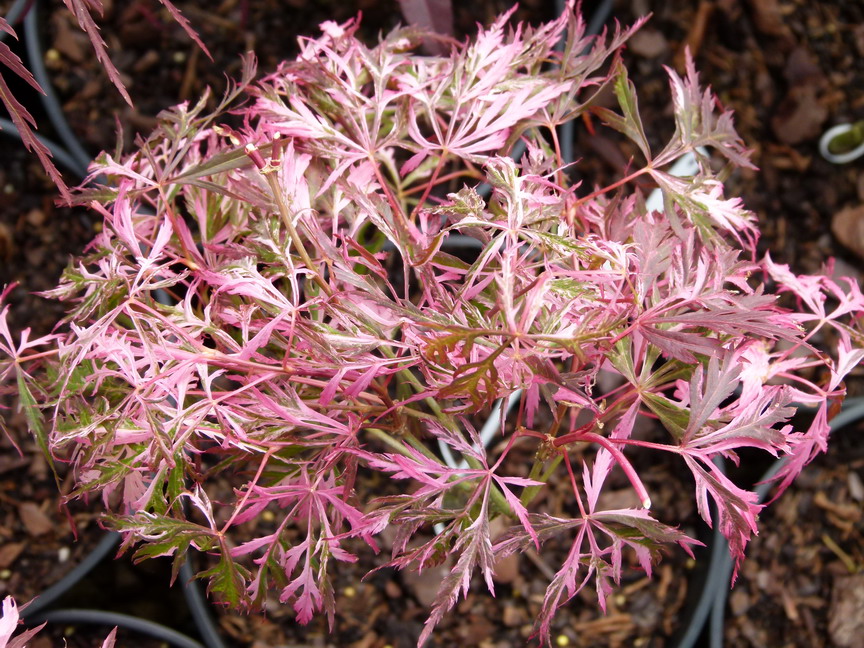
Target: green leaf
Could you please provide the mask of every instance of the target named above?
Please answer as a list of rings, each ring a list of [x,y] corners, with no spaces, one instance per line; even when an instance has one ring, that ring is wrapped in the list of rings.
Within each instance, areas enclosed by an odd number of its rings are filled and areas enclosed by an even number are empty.
[[[585,282],[575,280],[568,278],[559,278],[549,281],[549,287],[552,291],[569,299],[575,299],[586,294],[594,292],[586,286]]]
[[[125,463],[117,462],[112,462],[96,466],[99,472],[99,476],[95,479],[89,480],[74,490],[71,495],[76,498],[88,492],[101,491],[106,485],[118,483],[127,475],[132,471]]]
[[[632,384],[638,383],[632,353],[632,338],[627,335],[616,342],[608,357],[610,362],[621,374],[625,378]]]
[[[152,493],[150,498],[145,505],[144,510],[160,515],[167,515],[168,509],[166,499],[164,495],[164,489],[166,477],[167,467],[163,464],[152,480],[157,483],[152,489]]]
[[[447,194],[447,198],[452,202],[430,210],[434,214],[451,216],[458,218],[469,216],[473,216],[481,221],[485,221],[484,210],[486,206],[486,202],[474,188],[470,187],[464,187],[457,192]]]
[[[688,411],[679,407],[663,396],[648,392],[643,392],[641,395],[644,402],[649,408],[659,419],[676,440],[681,440],[688,425],[690,416]]]
[[[530,231],[530,237],[538,239],[548,246],[551,249],[560,254],[569,256],[575,253],[583,252],[584,246],[579,243],[574,239],[538,230]]]
[[[460,366],[453,374],[454,378],[451,383],[439,390],[439,396],[446,398],[468,396],[476,408],[490,406],[497,396],[498,372],[491,357],[475,363],[470,363]]]
[[[174,455],[175,466],[169,470],[168,479],[168,496],[172,509],[177,513],[182,515],[183,511],[183,506],[181,498],[181,494],[185,491],[186,473],[185,468],[186,464],[186,460],[182,453],[179,452]]]
[[[664,524],[650,517],[643,511],[636,510],[631,513],[613,512],[602,511],[594,514],[594,519],[603,522],[607,530],[622,538],[628,539],[653,548],[659,544],[686,541],[688,537],[676,528]]]
[[[16,365],[17,384],[19,397],[19,406],[24,412],[30,432],[35,438],[40,449],[54,476],[59,487],[59,479],[53,459],[49,449],[47,433],[43,424],[43,418],[40,410],[27,382],[27,376],[20,365]]]
[[[227,603],[233,608],[237,608],[245,599],[246,582],[249,576],[249,572],[233,561],[228,554],[227,547],[224,547],[217,565],[196,575],[196,578],[209,578],[208,593],[212,592],[216,594],[221,601]]]
[[[106,518],[111,526],[120,532],[131,533],[135,536],[147,536],[146,544],[142,544],[133,554],[133,561],[137,563],[149,558],[173,556],[172,569],[172,583],[176,578],[191,545],[200,551],[209,551],[217,547],[218,541],[211,529],[185,520],[181,520],[166,516],[147,513],[140,513],[130,518],[110,517]]]
[[[615,76],[614,91],[623,114],[619,115],[608,109],[600,107],[593,107],[592,111],[600,117],[607,125],[623,134],[636,143],[649,163],[652,159],[650,148],[639,114],[638,103],[635,87],[629,79],[623,63],[619,58],[616,62],[613,72]]]
[[[179,174],[168,180],[167,184],[191,184],[194,180],[236,169],[252,166],[252,162],[243,149],[239,148],[216,154],[208,158],[201,163],[186,168]],[[272,144],[264,143],[259,146],[260,153],[266,158],[271,152]]]
[[[424,353],[426,357],[442,366],[447,367],[452,366],[450,354],[454,353],[458,345],[462,342],[463,346],[459,355],[465,359],[469,356],[477,338],[483,334],[472,331],[458,330],[442,336],[429,338]]]

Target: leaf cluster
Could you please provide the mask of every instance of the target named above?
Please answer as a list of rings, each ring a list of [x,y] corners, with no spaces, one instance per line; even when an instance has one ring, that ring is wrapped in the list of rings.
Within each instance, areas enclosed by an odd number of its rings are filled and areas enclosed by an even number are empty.
[[[747,152],[709,91],[701,89],[692,63],[684,79],[669,71],[677,130],[661,153],[650,151],[634,90],[617,51],[632,29],[586,40],[582,20],[572,11],[548,25],[508,27],[506,15],[446,56],[420,56],[417,32],[396,30],[371,49],[355,38],[356,22],[323,24],[320,38],[303,40],[300,55],[256,82],[253,59],[247,59],[243,77],[213,114],[203,101],[165,112],[155,132],[126,157],[101,156],[93,171],[105,184],[75,194],[105,221],[102,232],[50,295],[68,302],[68,330],[39,340],[14,342],[0,317],[0,373],[12,382],[47,454],[73,464],[78,495],[99,491],[136,556],[173,555],[178,562],[190,548],[215,555],[215,566],[202,573],[214,593],[232,604],[260,604],[272,587],[304,623],[320,610],[336,618],[330,575],[334,562],[355,560],[359,541],[377,551],[376,535],[394,527],[391,566],[419,569],[450,561],[420,643],[479,575],[492,591],[495,557],[562,539],[570,549],[547,590],[536,632],[547,641],[554,612],[592,581],[604,602],[625,569],[650,570],[661,546],[697,544],[657,512],[637,470],[645,455],[669,452],[691,473],[698,512],[727,537],[737,565],[763,505],[716,467],[718,456],[737,462],[742,447],[791,457],[778,479],[784,489],[826,443],[831,404],[844,398],[843,377],[861,360],[863,297],[855,282],[802,275],[755,255],[756,219],[734,198],[727,198],[710,156],[732,166],[748,165]],[[554,136],[556,127],[589,111],[637,142],[645,165],[587,193],[571,185]],[[631,482],[643,507],[605,511],[599,496],[616,466]],[[501,442],[488,450],[478,422],[507,399],[519,402],[512,420],[493,431]],[[544,508],[541,489],[556,483],[570,484],[567,515]],[[650,176],[664,194],[663,208],[651,211],[630,180]],[[676,178],[666,168],[687,153],[699,156],[698,173]],[[811,427],[798,431],[789,423],[798,403],[818,409]],[[593,107],[593,97],[605,86],[613,88],[620,109]],[[254,537],[237,537],[238,526],[266,519]],[[782,309],[776,295],[793,292],[799,307]],[[634,432],[641,419],[658,422],[649,437]],[[519,160],[508,157],[517,141],[526,148]],[[506,522],[504,535],[492,535],[496,517]],[[387,481],[386,497],[368,486]]]

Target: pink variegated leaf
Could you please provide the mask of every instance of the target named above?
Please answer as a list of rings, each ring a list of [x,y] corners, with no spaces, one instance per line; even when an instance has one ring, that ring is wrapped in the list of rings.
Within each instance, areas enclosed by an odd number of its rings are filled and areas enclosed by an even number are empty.
[[[791,291],[807,305],[811,312],[820,318],[826,317],[825,305],[826,297],[822,289],[822,282],[818,276],[796,275],[792,272],[787,264],[775,264],[768,253],[763,261],[763,265],[770,275],[772,279],[780,284],[783,290]]]
[[[844,379],[852,370],[861,365],[864,360],[864,348],[853,349],[850,342],[846,339],[839,339],[837,352],[838,356],[837,360],[831,367],[831,379],[829,383],[828,390],[833,391],[839,387]]]
[[[423,569],[453,557],[421,640],[428,641],[441,617],[469,590],[478,568],[490,590],[493,559],[558,540],[573,543],[545,596],[537,630],[548,639],[554,611],[592,582],[603,607],[633,553],[646,573],[659,544],[691,548],[694,542],[640,510],[598,510],[616,462],[648,508],[650,499],[637,469],[663,450],[683,459],[695,477],[697,506],[728,538],[737,561],[754,530],[759,503],[712,465],[718,454],[736,462],[741,447],[793,455],[783,486],[826,444],[829,417],[842,396],[842,378],[864,357],[859,348],[864,298],[855,282],[794,275],[784,266],[748,261],[758,233],[752,215],[725,191],[705,158],[694,177],[672,178],[664,167],[700,143],[746,163],[746,152],[711,94],[701,89],[691,63],[684,79],[672,76],[677,135],[651,165],[625,174],[654,175],[666,197],[664,209],[649,209],[620,183],[587,194],[570,185],[548,130],[581,114],[594,91],[613,82],[603,62],[631,31],[618,29],[608,47],[604,35],[587,54],[584,22],[569,14],[547,25],[507,28],[504,16],[469,44],[435,37],[452,47],[452,57],[422,57],[416,30],[396,31],[373,48],[356,40],[357,22],[322,25],[323,37],[301,41],[301,55],[251,89],[235,131],[212,125],[227,119],[228,102],[208,116],[205,101],[163,114],[156,132],[128,157],[102,156],[92,171],[108,176],[103,188],[79,194],[104,224],[86,257],[72,265],[53,296],[69,300],[69,325],[43,340],[14,339],[0,314],[1,373],[16,378],[33,431],[47,452],[69,452],[80,492],[100,491],[128,542],[146,537],[137,557],[205,551],[216,557],[210,587],[229,602],[261,602],[274,585],[304,624],[322,610],[333,622],[335,602],[327,575],[337,562],[357,560],[346,541],[393,529],[391,567]],[[632,87],[618,59],[611,64],[623,113],[606,120],[628,134],[651,157]],[[498,427],[501,442],[487,447],[473,421],[521,388],[520,411]],[[531,498],[543,481],[572,488],[571,507],[559,517],[536,513]],[[787,423],[793,401],[821,407],[809,432],[797,433]],[[277,528],[237,541],[232,532],[272,510]],[[92,39],[101,0],[70,0]],[[799,298],[794,310],[781,310],[773,283],[759,286],[759,270]],[[643,419],[658,419],[673,439],[633,434]],[[207,485],[215,465],[234,487],[217,500]],[[516,520],[493,545],[488,524],[505,511]],[[447,185],[475,184],[485,173],[493,191],[487,200],[471,187],[447,195]],[[521,161],[494,156],[518,138],[528,143]],[[360,470],[390,482],[379,497],[365,489]],[[542,407],[554,414],[555,428],[534,427]],[[183,518],[182,501],[192,502],[198,523]],[[839,340],[834,353],[815,349],[821,339]],[[159,287],[178,303],[153,303]],[[63,378],[60,385],[40,383],[42,372]],[[592,463],[582,451],[586,443],[598,448]],[[188,31],[172,3],[162,3]],[[254,163],[241,146],[256,146]],[[553,47],[570,30],[561,53]],[[470,244],[470,258],[454,248]]]
[[[2,617],[0,617],[0,648],[6,646],[12,635],[17,628],[19,617],[17,606],[15,601],[12,597],[7,595],[4,599],[2,605]]]
[[[812,422],[806,432],[788,434],[787,438],[791,446],[791,453],[781,468],[770,480],[778,483],[777,491],[770,501],[774,501],[788,488],[801,472],[818,454],[827,450],[827,445],[831,430],[828,414],[828,402],[823,400],[820,404]]]
[[[667,67],[672,93],[676,126],[676,131],[671,142],[655,160],[655,164],[664,164],[671,161],[670,156],[683,150],[693,150],[697,147],[704,146],[713,147],[731,162],[740,167],[757,168],[749,161],[750,153],[734,130],[732,113],[728,110],[716,115],[717,100],[708,88],[703,90],[700,86],[693,58],[688,48],[686,52],[686,73],[683,79],[673,70]]]
[[[741,561],[744,559],[744,550],[752,534],[757,531],[756,518],[764,506],[758,503],[758,497],[756,493],[739,488],[721,471],[712,463],[690,453],[684,453],[683,457],[696,482],[696,498],[698,511],[705,522],[711,526],[716,524],[729,543],[729,551],[736,564],[731,578],[734,584]],[[717,508],[718,513],[717,520],[712,523],[708,502],[709,493]]]
[[[721,361],[716,357],[711,357],[708,362],[707,368],[702,365],[698,365],[690,381],[689,398],[690,415],[687,427],[681,440],[682,445],[688,445],[694,437],[705,433],[705,427],[710,418],[716,418],[717,411],[723,402],[731,395],[738,383],[740,367],[735,356],[728,352]]]
[[[721,453],[734,459],[733,451],[738,448],[746,447],[761,449],[775,456],[789,450],[785,428],[781,430],[776,427],[789,420],[795,414],[795,408],[788,406],[791,398],[791,391],[783,387],[772,386],[764,388],[759,395],[745,402],[741,400],[733,411],[733,418],[726,424],[715,426],[708,426],[686,442],[688,448],[697,448],[714,453]]]
[[[531,523],[529,513],[518,497],[510,490],[509,486],[514,485],[525,487],[534,486],[542,486],[543,482],[530,479],[510,477],[503,477],[493,473],[492,478],[499,487],[511,509],[516,515],[525,530],[533,542],[536,549],[540,550],[540,541],[538,536]]]
[[[461,592],[463,596],[467,595],[471,578],[475,569],[479,568],[490,592],[494,594],[494,587],[492,576],[496,559],[493,551],[486,509],[487,505],[485,499],[476,520],[460,533],[453,552],[459,552],[459,558],[439,588],[429,616],[425,623],[424,628],[418,640],[418,647],[423,645],[431,638],[433,630],[445,613],[455,605]]]
[[[212,503],[206,492],[200,486],[196,484],[194,490],[182,493],[192,505],[196,509],[204,516],[212,530],[217,531],[217,524],[215,520]]]
[[[30,643],[35,636],[43,629],[47,622],[45,622],[34,628],[27,629],[11,639],[8,643],[4,644],[5,648],[28,648],[31,644]]]
[[[614,465],[614,458],[610,452],[601,447],[596,454],[593,466],[589,467],[588,461],[583,466],[583,484],[589,509],[589,511],[594,512],[606,478]],[[621,418],[615,428],[609,436],[613,439],[625,439],[630,437],[633,429],[640,406],[639,400],[635,400]]]
[[[692,547],[703,545],[699,541],[692,539],[676,528],[664,524],[654,519],[646,509],[621,509],[599,511],[591,515],[592,522],[602,525],[603,531],[611,536],[617,536],[622,544],[634,550],[639,558],[640,564],[649,576],[651,575],[651,562],[648,555],[643,552],[649,545],[655,550],[664,544],[676,543],[692,557]],[[621,547],[614,548],[613,553],[620,553]]]
[[[231,556],[238,557],[251,553],[263,547],[267,547],[278,541],[275,534],[269,534],[246,542],[231,549]]]
[[[0,648],[27,648],[33,638],[43,629],[46,624],[45,622],[34,628],[27,629],[14,637],[10,637],[18,623],[18,612],[14,600],[11,596],[7,596],[3,602],[3,614],[0,620]]]
[[[106,45],[99,32],[99,28],[93,19],[91,12],[95,12],[102,16],[104,9],[101,0],[64,0],[65,5],[75,17],[80,27],[89,37],[98,61],[102,64],[109,78],[125,101],[131,106],[132,102],[118,71],[107,52]],[[212,60],[210,53],[197,34],[191,27],[188,21],[170,0],[160,0],[161,3],[189,36],[205,53]]]
[[[308,624],[314,616],[315,611],[323,607],[324,599],[316,581],[311,564],[307,561],[303,566],[299,575],[290,582],[282,591],[279,598],[281,602],[286,603],[296,596],[293,607],[297,615],[297,621],[303,625]]]
[[[743,203],[739,198],[725,199],[722,193],[722,185],[715,180],[703,179],[699,182],[695,182],[691,179],[682,179],[655,169],[649,172],[663,191],[669,206],[677,206],[706,240],[715,238],[714,230],[718,229],[732,234],[742,248],[751,249],[757,233],[754,214],[743,207]]]
[[[535,622],[535,633],[541,642],[547,645],[551,644],[551,624],[556,611],[580,592],[588,583],[598,570],[604,568],[605,564],[598,560],[590,560],[590,553],[582,550],[586,539],[587,525],[581,525],[567,557],[547,588],[540,613]],[[599,600],[601,607],[605,608],[606,602],[604,597]],[[584,575],[580,574],[587,563],[587,568]]]
[[[637,145],[647,161],[651,162],[652,156],[639,111],[635,87],[628,77],[627,70],[622,61],[617,59],[613,70],[615,95],[623,113],[619,115],[604,107],[596,107],[592,110],[610,127],[625,135]]]
[[[858,282],[853,277],[841,277],[840,281],[845,284],[845,288],[841,287],[838,282],[831,281],[825,278],[827,290],[839,301],[838,307],[831,314],[831,318],[836,318],[846,314],[859,314],[864,313],[864,295]],[[830,269],[826,269],[827,274]]]
[[[337,391],[340,387],[343,377],[348,370],[347,367],[342,367],[331,377],[326,386],[321,393],[318,402],[323,405],[329,404],[333,399]]]
[[[647,326],[647,321],[639,320],[640,332],[646,340],[661,350],[663,354],[689,364],[696,362],[696,354],[712,357],[721,353],[722,346],[719,340],[705,336],[704,334],[695,332],[691,333]]]
[[[403,177],[408,175],[413,171],[429,156],[430,152],[429,148],[425,148],[412,156],[407,160],[403,164],[400,168],[400,173]]]
[[[114,648],[116,640],[117,629],[116,625],[109,633],[105,640],[103,642],[101,648]]]

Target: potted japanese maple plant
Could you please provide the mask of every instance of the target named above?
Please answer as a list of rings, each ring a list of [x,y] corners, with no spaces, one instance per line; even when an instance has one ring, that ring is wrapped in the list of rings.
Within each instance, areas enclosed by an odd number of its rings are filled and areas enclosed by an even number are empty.
[[[576,12],[570,12],[540,27],[507,27],[508,14],[445,56],[420,56],[417,30],[395,30],[372,49],[355,39],[356,22],[323,24],[320,38],[302,40],[300,55],[258,81],[251,56],[238,83],[212,112],[206,98],[163,113],[159,127],[128,156],[102,154],[90,170],[105,181],[77,192],[75,200],[103,218],[103,230],[50,295],[69,303],[68,330],[35,340],[2,338],[0,372],[13,383],[46,454],[74,465],[78,494],[101,493],[110,525],[140,557],[173,555],[179,568],[190,548],[213,555],[214,566],[201,573],[214,596],[230,604],[255,606],[273,586],[303,624],[318,612],[337,618],[330,576],[358,539],[377,549],[376,536],[393,526],[392,566],[415,570],[452,558],[419,641],[422,645],[479,572],[490,589],[495,558],[558,539],[571,547],[547,589],[535,632],[546,642],[555,611],[592,582],[602,607],[622,573],[623,554],[633,552],[646,573],[662,544],[696,545],[672,520],[652,516],[650,495],[629,457],[671,452],[692,475],[698,512],[725,535],[737,565],[763,506],[711,462],[749,447],[790,458],[776,480],[784,489],[826,443],[831,413],[844,396],[842,378],[861,358],[862,293],[854,281],[801,275],[756,254],[757,225],[738,198],[724,196],[723,180],[735,166],[752,166],[729,113],[720,111],[689,60],[684,77],[669,71],[676,131],[662,151],[651,148],[640,120],[636,95],[617,50],[638,25],[593,40]],[[571,185],[554,129],[587,114],[634,141],[642,156],[611,185],[590,190]],[[477,415],[512,396],[519,406],[501,426],[498,445],[488,450],[476,434]],[[597,502],[614,467],[626,474],[642,506],[607,510]],[[547,484],[563,482],[570,485],[569,517],[551,514],[537,496]],[[234,529],[268,511],[274,521],[268,533],[236,543]],[[453,235],[472,237],[481,251],[471,262],[446,251]],[[651,209],[631,180],[648,178],[663,191],[663,208]],[[817,407],[813,425],[798,431],[788,422],[800,403]],[[667,173],[672,162],[695,154],[699,171],[683,179]],[[370,473],[392,480],[396,494],[382,497],[364,487]],[[663,432],[647,439],[633,435],[634,424],[646,417],[659,420]],[[513,471],[507,458],[515,446],[531,447],[532,462]],[[595,98],[606,87],[617,97],[617,111],[596,105]],[[234,492],[215,496],[212,485],[229,474]],[[797,307],[781,308],[779,292],[793,293]],[[489,524],[500,517],[508,529],[494,539]],[[829,330],[835,343],[828,351],[814,343]],[[507,156],[518,141],[527,149],[516,161]],[[477,189],[482,182],[493,187],[487,199]]]

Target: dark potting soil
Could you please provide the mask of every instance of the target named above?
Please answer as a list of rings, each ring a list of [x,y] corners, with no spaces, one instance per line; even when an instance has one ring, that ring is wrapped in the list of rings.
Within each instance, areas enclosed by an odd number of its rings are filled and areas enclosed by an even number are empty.
[[[653,10],[654,16],[626,51],[644,119],[659,142],[671,133],[670,100],[663,64],[680,68],[685,44],[693,51],[702,80],[711,84],[725,106],[735,110],[737,129],[754,150],[759,172],[739,172],[730,181],[730,195],[741,195],[760,218],[761,249],[800,272],[817,272],[829,257],[837,257],[843,273],[860,279],[864,249],[864,162],[837,167],[821,159],[816,148],[820,134],[833,124],[864,119],[864,7],[857,1],[754,0],[676,1],[621,0],[613,15],[624,24]],[[127,147],[137,132],[148,133],[159,110],[214,87],[216,96],[239,67],[239,53],[254,48],[263,72],[296,52],[295,35],[314,34],[322,20],[344,20],[363,10],[364,37],[370,41],[399,22],[396,1],[316,2],[309,0],[226,0],[209,4],[176,0],[215,56],[211,63],[163,13],[155,1],[107,2],[102,30],[136,105],[126,107],[95,61],[90,46],[60,2],[40,3],[47,65],[73,130],[91,152],[114,147],[115,115],[122,122]],[[859,426],[842,431],[827,454],[816,459],[792,488],[762,516],[760,530],[727,605],[726,638],[728,646],[838,646],[844,625],[857,620],[844,608],[864,587],[851,573],[864,567],[864,521],[862,517],[864,455]],[[334,582],[340,614],[333,635],[321,619],[300,628],[288,607],[271,602],[265,615],[223,614],[219,620],[224,635],[237,646],[348,646],[368,648],[414,646],[443,571],[429,570],[419,577],[382,570],[363,582],[360,577],[385,559],[361,550],[359,563],[338,565]],[[12,298],[14,328],[33,327],[35,335],[49,332],[63,311],[30,293],[52,287],[71,254],[80,252],[94,233],[85,215],[53,206],[55,192],[34,160],[9,143],[0,152],[0,283],[20,282]],[[54,483],[35,448],[25,440],[20,419],[13,418],[11,434],[25,449],[22,459],[5,439],[0,442],[0,594],[11,593],[23,601],[58,578],[57,567],[74,561],[101,536],[91,512],[77,511],[80,540],[76,544],[57,503]],[[680,551],[670,551],[651,580],[629,569],[605,616],[598,609],[594,594],[587,590],[560,612],[553,630],[564,646],[668,646],[686,618],[687,605],[696,595],[693,563]],[[499,566],[494,599],[478,586],[444,619],[432,645],[506,647],[525,644],[547,582],[568,548],[550,544],[539,554],[528,552]],[[658,516],[690,533],[703,533],[690,503],[678,493],[693,486],[678,479],[672,463],[641,466]],[[592,138],[580,127],[576,142],[580,176],[592,185],[616,179],[634,151],[622,140],[607,134]],[[131,610],[182,626],[185,622],[144,606],[164,601],[168,580],[164,569],[140,577]],[[461,34],[470,32],[475,22],[489,22],[508,2],[465,3],[455,16]],[[107,629],[81,627],[55,629],[69,636],[69,646],[98,646]],[[537,22],[551,18],[552,2],[523,2],[516,17]],[[616,475],[609,497],[625,507],[632,496],[626,481]],[[550,509],[568,507],[566,489],[551,488],[544,496]],[[861,369],[847,381],[850,394],[864,395]],[[120,645],[146,646],[143,641],[127,637]],[[92,601],[86,587],[73,596]],[[368,488],[385,488],[369,475]]]

